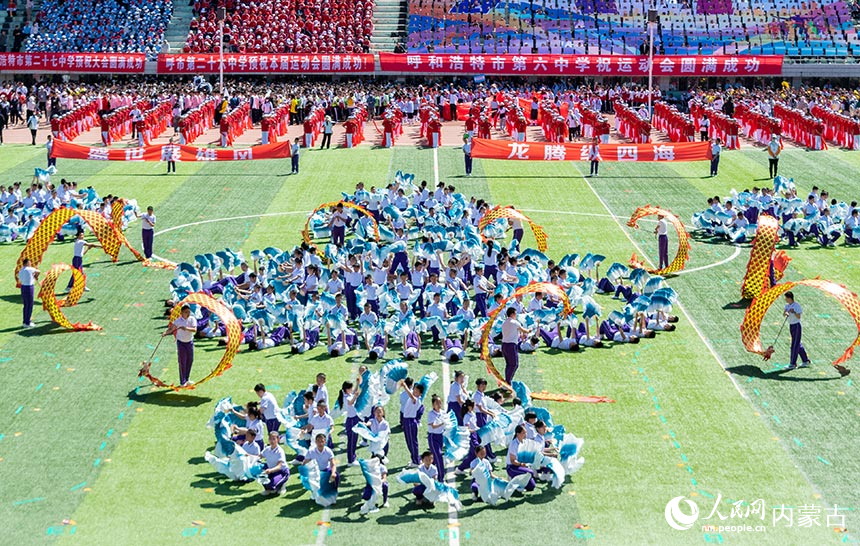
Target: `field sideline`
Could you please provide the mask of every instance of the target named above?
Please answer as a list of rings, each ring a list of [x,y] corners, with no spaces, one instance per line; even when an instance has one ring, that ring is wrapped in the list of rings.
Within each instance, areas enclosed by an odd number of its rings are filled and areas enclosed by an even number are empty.
[[[787,374],[763,374],[788,362],[788,335],[784,332],[773,363],[743,351],[738,328],[744,312],[728,305],[738,300],[750,247],[694,239],[687,273],[670,280],[681,300],[679,329],[635,345],[587,350],[571,355],[541,351],[522,360],[518,377],[535,390],[610,396],[616,404],[547,404],[556,421],[585,440],[586,465],[559,491],[545,489],[494,508],[466,501],[452,528],[442,506],[426,511],[413,506],[408,489],[391,479],[391,506],[364,520],[358,513],[363,478],[357,468],[347,470],[327,527],[322,512],[292,475],[285,498],[264,498],[256,485],[224,481],[201,456],[214,442],[205,425],[217,400],[230,395],[237,404],[254,398],[253,384],[264,381],[279,400],[291,390],[304,388],[319,370],[328,373],[331,393],[363,363],[363,353],[335,361],[317,351],[292,357],[287,349],[240,353],[230,371],[184,396],[154,391],[136,378],[140,361],[148,357],[166,323],[162,313],[171,272],[143,268],[124,250],[116,264],[94,250],[86,256],[89,292],[67,316],[105,326],[102,332],[68,333],[53,327],[41,309],[34,315],[37,328],[22,332],[19,300],[12,272],[21,244],[0,244],[0,385],[0,516],[9,543],[156,544],[195,542],[225,544],[251,537],[287,544],[405,544],[446,544],[455,531],[461,544],[507,544],[539,537],[544,544],[831,544],[860,541],[860,464],[856,457],[860,390],[827,365],[855,339],[853,319],[832,301],[807,288],[796,291],[805,312],[805,343],[815,366]],[[598,179],[584,179],[584,163],[524,163],[476,160],[472,178],[463,177],[462,151],[450,146],[437,151],[402,145],[392,149],[312,150],[302,156],[301,175],[289,176],[289,162],[177,164],[177,175],[163,176],[164,164],[59,161],[60,176],[155,207],[160,230],[171,229],[155,237],[155,253],[174,261],[191,261],[194,255],[228,247],[246,252],[271,245],[286,249],[297,243],[308,211],[353,189],[357,181],[381,185],[400,169],[432,182],[437,176],[463,193],[524,210],[549,233],[549,256],[594,252],[625,264],[633,252],[656,256],[656,242],[646,221],[639,231],[625,226],[634,208],[649,203],[673,209],[686,223],[707,197],[766,183],[767,158],[757,147],[724,154],[717,178],[706,178],[706,164],[605,163]],[[780,168],[804,193],[817,183],[845,202],[860,197],[860,156],[854,152],[785,150]],[[789,280],[819,276],[860,290],[860,251],[840,244],[828,250],[808,243],[790,251]],[[720,494],[719,512],[728,517],[735,501],[765,500],[765,521],[726,519],[722,524],[766,525],[766,533],[702,533],[703,522]],[[4,181],[28,181],[35,166],[44,166],[44,149],[13,145],[0,150],[0,172]],[[667,501],[682,495],[697,502],[702,515],[690,531],[673,531],[663,516]],[[205,373],[221,355],[215,344],[200,341],[193,375]],[[392,437],[391,475],[407,461],[401,433]],[[41,266],[71,259],[71,245],[54,243]],[[168,378],[176,377],[175,353],[166,343],[157,354]],[[413,369],[442,373],[441,358],[427,350]],[[782,321],[776,305],[764,322],[763,339],[769,344]],[[771,524],[772,506],[792,506],[794,525]],[[799,526],[799,507],[817,506],[819,525]],[[472,352],[462,367],[473,381],[487,372]],[[826,524],[835,504],[845,517],[843,533]],[[127,232],[133,244],[140,244],[139,223]],[[620,305],[601,296],[604,315]],[[389,422],[396,423],[397,400],[391,400]],[[460,479],[461,498],[468,498],[468,486]],[[442,393],[441,380],[431,390]]]

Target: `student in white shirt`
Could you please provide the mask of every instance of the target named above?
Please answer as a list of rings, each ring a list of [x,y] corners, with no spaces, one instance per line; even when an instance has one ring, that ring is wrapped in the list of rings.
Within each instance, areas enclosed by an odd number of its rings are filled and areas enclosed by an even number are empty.
[[[505,381],[510,385],[518,368],[518,343],[521,336],[528,333],[517,320],[517,312],[515,308],[509,307],[506,312],[506,319],[502,325],[502,339],[501,350],[506,362],[505,377]]]
[[[329,404],[329,397],[326,386],[326,382],[327,378],[325,373],[318,373],[315,379],[316,391],[314,398],[314,405],[321,401],[323,401],[328,408]]]
[[[279,408],[276,398],[271,393],[267,391],[263,383],[259,383],[254,387],[255,393],[260,397],[260,407],[268,432],[277,431],[280,425],[277,415]]]
[[[23,307],[23,325],[26,329],[36,326],[32,321],[32,314],[34,305],[35,285],[41,271],[31,266],[31,259],[25,258],[22,263],[22,267],[18,274],[18,285],[19,283]]]
[[[247,424],[243,427],[232,425],[232,431],[235,436],[233,438],[240,446],[247,442],[255,441],[259,443],[259,446],[262,450],[264,437],[262,416],[258,405],[249,403],[244,414],[239,412],[233,412],[239,415],[244,415]],[[254,438],[249,438],[246,434],[248,430],[255,430]]]
[[[271,431],[268,436],[269,442],[266,448],[262,451],[261,455],[266,463],[266,468],[263,472],[268,477],[269,481],[264,486],[264,494],[273,494],[283,489],[286,484],[290,474],[286,461],[285,454],[279,443],[279,434],[275,431]]]
[[[333,419],[327,411],[327,405],[321,401],[316,403],[316,411],[308,417],[308,422],[304,428],[307,433],[312,433],[315,431],[325,431],[327,438],[329,447],[333,447],[332,434],[332,429],[334,425]]]
[[[784,294],[785,303],[784,314],[788,322],[791,339],[791,345],[790,362],[788,367],[789,371],[798,367],[797,360],[799,356],[801,360],[800,368],[809,367],[810,361],[802,342],[802,327],[801,323],[802,311],[800,304],[795,301],[793,292],[789,291]]]
[[[658,245],[659,263],[658,268],[668,267],[669,263],[668,256],[668,230],[665,215],[660,214],[658,217],[658,221],[654,232],[657,236],[658,240]]]
[[[506,470],[510,479],[522,474],[531,474],[532,476],[525,488],[526,491],[531,491],[535,489],[536,485],[534,478],[535,472],[524,463],[520,462],[517,458],[518,451],[520,446],[526,439],[526,428],[522,425],[517,425],[515,429],[515,434],[508,448]]]
[[[83,229],[79,229],[77,233],[76,238],[73,244],[73,256],[72,267],[83,273],[83,257],[90,248],[102,248],[101,244],[93,243],[89,243],[84,240],[84,233]],[[71,290],[74,282],[74,278],[70,278],[66,291]],[[85,287],[85,291],[89,291],[89,289]]]
[[[336,489],[339,484],[339,474],[337,471],[337,462],[331,449],[326,446],[326,434],[317,434],[314,439],[315,445],[308,451],[302,464],[308,464],[312,461],[315,461],[321,472],[327,471],[331,472],[330,481]]]
[[[149,206],[146,213],[138,216],[141,220],[141,231],[144,255],[147,259],[151,258],[153,253],[154,230],[156,223],[156,216],[153,207]]]
[[[421,463],[418,467],[418,472],[419,472],[427,476],[432,480],[439,480],[438,468],[434,464],[434,454],[430,451],[424,451],[421,455]],[[415,496],[417,505],[429,504],[431,501],[426,500],[423,495],[427,488],[423,484],[419,483],[413,488],[412,492]]]
[[[188,386],[194,384],[189,379],[194,357],[194,338],[197,328],[197,321],[195,317],[191,315],[191,309],[189,305],[183,305],[180,312],[180,317],[171,323],[168,328],[161,336],[167,336],[175,333],[179,370],[179,378],[180,386]]]
[[[427,428],[428,446],[433,456],[433,461],[435,465],[440,481],[444,480],[445,475],[444,456],[444,443],[443,434],[445,430],[446,416],[442,411],[442,400],[439,396],[434,394],[431,398],[431,409],[427,415]],[[422,462],[424,457],[422,454]]]
[[[451,384],[447,400],[447,412],[454,411],[458,422],[458,426],[462,426],[462,406],[469,398],[469,394],[465,387],[466,377],[465,372],[457,369],[454,373],[454,380]]]

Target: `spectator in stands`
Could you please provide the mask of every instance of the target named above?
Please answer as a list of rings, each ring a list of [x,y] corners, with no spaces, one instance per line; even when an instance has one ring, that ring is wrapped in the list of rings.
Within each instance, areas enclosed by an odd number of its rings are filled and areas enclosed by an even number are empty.
[[[164,32],[172,12],[172,0],[102,0],[94,2],[83,0],[44,0],[37,18],[41,23],[37,32],[33,32],[26,44],[26,51],[63,52],[67,51],[112,53],[117,52],[134,52],[159,53],[164,41]]]

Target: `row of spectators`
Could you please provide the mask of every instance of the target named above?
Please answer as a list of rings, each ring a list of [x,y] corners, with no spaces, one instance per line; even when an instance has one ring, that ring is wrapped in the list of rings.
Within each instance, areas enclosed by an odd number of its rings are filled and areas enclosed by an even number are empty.
[[[160,52],[164,42],[164,33],[173,11],[173,0],[43,0],[39,11],[33,20],[28,19],[23,29],[16,29],[13,45],[13,51],[44,52],[63,52],[110,53],[141,52],[154,54]]]
[[[337,53],[368,52],[372,30],[373,0],[321,0],[311,3],[302,3],[292,0],[196,0],[194,7],[196,17],[192,20],[184,52],[218,52],[219,25],[216,19],[217,8],[222,7],[226,9],[226,19],[224,23],[226,50],[242,53]]]

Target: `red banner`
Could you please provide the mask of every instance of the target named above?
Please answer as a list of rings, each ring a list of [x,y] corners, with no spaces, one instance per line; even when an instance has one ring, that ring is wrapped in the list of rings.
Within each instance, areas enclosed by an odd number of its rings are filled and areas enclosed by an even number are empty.
[[[474,138],[472,142],[471,154],[473,158],[543,161],[588,161],[591,144],[586,143],[582,144],[569,143],[559,144],[544,142],[517,142],[506,140],[491,140]],[[681,143],[623,144],[599,144],[600,161],[643,162],[672,162],[709,160],[711,157],[710,142],[685,142]]]
[[[424,74],[472,74],[546,76],[566,75],[571,76],[648,76],[648,56],[535,54],[521,55],[469,54],[422,54],[418,55],[379,53],[381,70],[385,72],[400,72]],[[653,75],[658,76],[735,76],[780,75],[782,71],[783,56],[745,56],[654,56]]]
[[[91,73],[144,73],[145,54],[126,53],[0,53],[0,72],[13,72],[20,73],[24,72]]]
[[[224,54],[224,74],[239,74],[304,73],[374,73],[374,55],[368,54]],[[174,55],[158,55],[157,74],[182,74],[219,73],[219,54],[172,54]]]
[[[290,157],[290,143],[286,142],[257,146],[241,149],[223,149],[201,148],[173,144],[155,145],[143,147],[125,148],[89,147],[55,139],[51,157],[59,158],[110,161],[178,161],[183,162],[206,161],[237,161],[248,160],[281,159]]]

